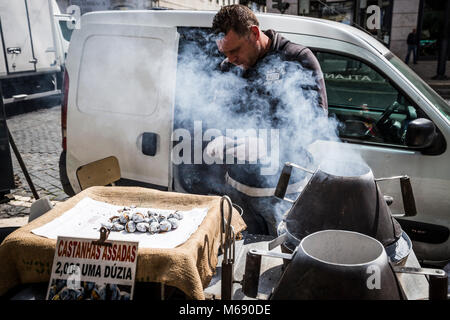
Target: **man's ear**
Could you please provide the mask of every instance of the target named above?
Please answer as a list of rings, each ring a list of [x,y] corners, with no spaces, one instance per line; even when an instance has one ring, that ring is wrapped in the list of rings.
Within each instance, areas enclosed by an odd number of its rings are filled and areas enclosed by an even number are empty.
[[[222,38],[223,39],[218,39],[216,40],[216,44],[218,48],[218,49],[221,53],[223,50],[223,43],[224,39]]]
[[[259,40],[260,36],[260,30],[258,26],[254,25],[253,24],[250,28],[250,32],[252,33],[255,38],[255,40]]]

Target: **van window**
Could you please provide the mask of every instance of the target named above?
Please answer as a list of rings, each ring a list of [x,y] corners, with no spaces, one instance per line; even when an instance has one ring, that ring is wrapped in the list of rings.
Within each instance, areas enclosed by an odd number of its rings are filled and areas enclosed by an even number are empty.
[[[450,121],[450,105],[439,95],[421,78],[413,71],[400,59],[394,55],[389,55],[388,59],[392,64],[395,67],[413,83],[428,100]]]
[[[61,21],[60,19],[59,23],[61,31],[63,37],[66,41],[70,41],[71,36],[73,31],[73,29],[69,29],[67,26],[67,21]]]
[[[405,146],[405,136],[408,123],[419,117],[425,117],[415,105],[391,84],[389,80],[370,66],[359,60],[354,58],[327,52],[315,52],[321,66],[325,81],[329,106],[329,113],[340,121],[339,133],[341,138],[354,139],[362,141]]]
[[[353,107],[359,107],[365,104],[369,107],[377,109],[384,109],[395,101],[398,93],[396,89],[377,72],[362,62],[350,58],[329,53],[318,53],[318,58],[320,62],[326,83],[329,102],[334,106]]]

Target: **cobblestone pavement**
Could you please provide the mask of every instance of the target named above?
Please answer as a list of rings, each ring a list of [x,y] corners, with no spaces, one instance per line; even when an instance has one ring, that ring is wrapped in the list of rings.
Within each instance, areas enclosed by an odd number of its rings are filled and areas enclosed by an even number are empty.
[[[48,109],[43,109],[36,111],[11,117],[7,119],[7,123],[12,136],[16,145],[19,150],[28,172],[40,198],[47,197],[54,204],[68,198],[62,188],[59,178],[59,157],[62,149],[61,144],[61,129],[60,125],[61,109],[59,105]],[[0,220],[14,218],[13,221],[20,223],[23,219],[26,224],[26,218],[30,212],[30,206],[35,200],[28,184],[12,149],[11,153],[17,189],[10,190],[15,199],[5,204],[0,204]]]

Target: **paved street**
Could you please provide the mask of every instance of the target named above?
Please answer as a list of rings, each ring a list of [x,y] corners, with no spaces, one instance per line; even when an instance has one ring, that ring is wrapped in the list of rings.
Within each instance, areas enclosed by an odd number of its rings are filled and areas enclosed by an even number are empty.
[[[59,170],[58,163],[61,150],[61,129],[60,124],[61,110],[60,106],[50,108],[11,117],[7,119],[7,123],[16,145],[20,152],[27,169],[38,194],[41,198],[47,196],[53,204],[68,198],[62,189],[59,179]],[[30,211],[30,207],[34,200],[33,195],[12,149],[11,153],[17,189],[10,190],[16,199],[4,204],[0,204],[0,227],[8,225],[21,225],[26,223]]]

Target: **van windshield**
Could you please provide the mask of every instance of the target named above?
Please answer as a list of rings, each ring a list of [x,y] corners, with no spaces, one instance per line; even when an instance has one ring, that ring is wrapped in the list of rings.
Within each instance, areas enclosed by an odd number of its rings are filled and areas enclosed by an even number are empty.
[[[406,76],[409,81],[414,84],[425,97],[446,117],[449,122],[450,120],[450,105],[440,96],[424,81],[399,58],[395,55],[391,55],[388,59],[402,74]]]

